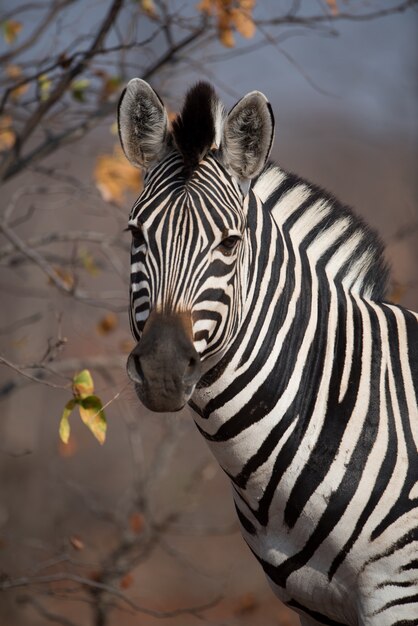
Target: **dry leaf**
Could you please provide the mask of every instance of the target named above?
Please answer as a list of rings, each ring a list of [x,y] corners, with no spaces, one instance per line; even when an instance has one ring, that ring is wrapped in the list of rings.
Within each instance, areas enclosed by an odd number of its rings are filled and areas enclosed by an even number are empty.
[[[133,575],[130,573],[129,573],[122,577],[122,579],[120,581],[120,587],[123,589],[127,589],[133,585],[134,579]]]
[[[339,12],[339,11],[336,0],[326,0],[326,3],[328,6],[332,15],[335,16],[337,16]]]
[[[247,593],[243,594],[239,597],[234,609],[234,613],[238,615],[253,612],[260,605],[256,597],[251,591]]]
[[[235,25],[236,29],[243,37],[248,38],[252,38],[255,33],[255,25],[253,20],[250,14],[246,11],[239,9],[232,9],[231,14],[232,20]]]
[[[197,10],[206,14],[207,15],[211,15],[214,7],[214,3],[213,0],[201,0],[201,2],[196,6]]]
[[[74,275],[71,271],[61,267],[54,267],[54,271],[56,275],[60,278],[69,289],[73,288],[75,284],[75,279]],[[49,279],[48,283],[52,284],[52,281],[53,280]]]
[[[9,78],[18,82],[24,79],[24,76],[21,67],[18,65],[8,65],[5,69],[6,74]],[[14,89],[10,92],[13,100],[16,101],[28,90],[30,84],[26,83]]]
[[[79,551],[83,550],[85,546],[84,543],[79,536],[74,535],[69,538],[69,541],[71,545],[75,550]]]
[[[102,335],[106,335],[114,331],[118,324],[118,316],[114,313],[110,312],[101,318],[96,327],[98,332]]]
[[[142,178],[139,170],[129,164],[121,148],[116,146],[112,155],[102,155],[97,158],[94,174],[96,185],[104,200],[108,202],[113,202],[120,204],[124,201],[126,191],[131,190],[138,194],[141,190],[142,186]]]
[[[82,247],[78,251],[78,257],[83,267],[90,275],[95,276],[99,273],[99,269],[92,254],[91,254],[87,248]]]
[[[144,516],[141,513],[137,512],[131,515],[129,519],[130,530],[131,529],[133,533],[137,534],[141,534],[144,528],[145,524]]]
[[[0,151],[3,151],[9,149],[15,144],[16,136],[12,128],[12,119],[9,115],[5,115],[0,118]]]
[[[22,25],[20,22],[13,20],[9,20],[2,22],[1,27],[3,32],[3,36],[7,44],[12,44],[15,40],[22,29]]]
[[[227,47],[231,48],[235,46],[235,42],[232,29],[231,28],[227,28],[219,31],[219,38],[222,44],[226,47]]]

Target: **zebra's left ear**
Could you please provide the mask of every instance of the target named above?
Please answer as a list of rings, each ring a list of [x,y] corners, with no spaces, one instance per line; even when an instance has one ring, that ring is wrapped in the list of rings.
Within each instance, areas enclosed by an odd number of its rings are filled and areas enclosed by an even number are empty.
[[[274,135],[274,118],[271,106],[267,99],[261,92],[253,91],[242,98],[232,109],[225,120],[221,145],[221,154],[224,164],[241,183],[250,180],[261,172],[270,154]]]
[[[128,84],[121,96],[118,109],[118,127],[121,144],[127,158],[133,165],[146,169],[163,158],[170,144],[170,138],[168,124],[168,116],[165,106],[158,95],[146,81],[135,77]]]

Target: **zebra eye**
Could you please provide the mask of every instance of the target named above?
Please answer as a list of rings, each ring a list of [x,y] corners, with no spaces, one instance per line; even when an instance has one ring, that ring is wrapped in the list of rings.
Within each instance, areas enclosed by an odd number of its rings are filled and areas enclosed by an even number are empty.
[[[132,235],[132,239],[135,246],[136,247],[138,247],[144,243],[145,243],[145,241],[142,229],[139,226],[129,225],[127,229],[125,229],[130,231]]]
[[[222,253],[226,255],[230,255],[233,251],[240,240],[240,237],[235,235],[231,235],[222,240],[218,247],[221,251]]]

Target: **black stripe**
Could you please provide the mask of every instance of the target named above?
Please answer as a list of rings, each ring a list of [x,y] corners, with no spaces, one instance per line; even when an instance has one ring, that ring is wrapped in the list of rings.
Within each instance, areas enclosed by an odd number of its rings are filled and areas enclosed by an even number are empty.
[[[339,622],[331,619],[321,613],[309,609],[295,600],[290,600],[292,601],[286,602],[286,605],[297,610],[297,611],[301,611],[306,615],[317,621],[325,626],[349,626],[349,624],[345,622]]]

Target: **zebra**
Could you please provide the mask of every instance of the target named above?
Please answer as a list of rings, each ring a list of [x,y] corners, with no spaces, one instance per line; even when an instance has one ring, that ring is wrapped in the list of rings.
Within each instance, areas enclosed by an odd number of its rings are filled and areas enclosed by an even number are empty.
[[[268,161],[274,136],[274,116],[267,98],[258,91],[249,92],[227,114],[213,87],[202,81],[188,91],[181,113],[172,122],[160,97],[146,82],[136,77],[129,82],[119,101],[118,122],[121,145],[130,163],[144,170],[144,189],[130,212],[128,227],[132,234],[130,298],[130,324],[137,343],[128,358],[127,371],[141,402],[154,412],[176,411],[190,404],[196,425],[231,483],[234,502],[242,534],[279,599],[299,614],[302,626],[413,626],[418,624],[418,315],[386,300],[388,273],[382,242],[363,221],[326,191]]]

